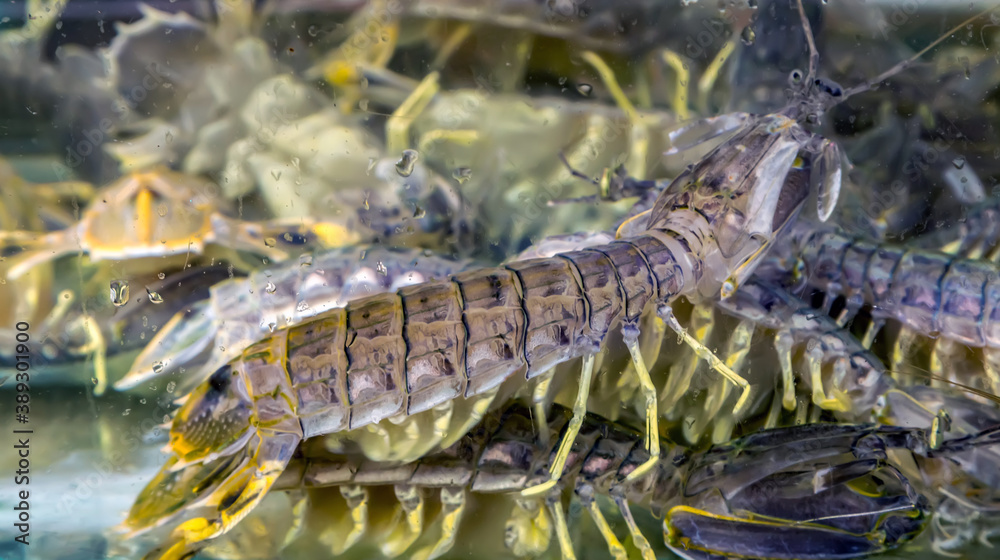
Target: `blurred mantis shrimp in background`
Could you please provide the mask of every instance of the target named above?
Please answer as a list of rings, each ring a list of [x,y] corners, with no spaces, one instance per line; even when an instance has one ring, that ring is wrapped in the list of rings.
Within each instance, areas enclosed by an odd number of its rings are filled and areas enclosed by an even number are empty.
[[[649,477],[630,482],[628,475],[649,459],[641,433],[588,414],[573,444],[574,452],[557,485],[543,497],[543,510],[518,501],[507,527],[506,545],[513,550],[548,546],[550,526],[554,529],[563,559],[576,558],[560,496],[569,487],[594,522],[615,558],[627,558],[626,552],[594,498],[604,495],[615,503],[627,525],[632,543],[646,559],[656,558],[652,547],[633,519],[630,503],[662,517],[665,544],[686,558],[723,553],[772,559],[862,557],[901,545],[921,531],[928,520],[930,503],[918,477],[914,488],[885,454],[890,450],[908,452],[944,466],[951,455],[998,443],[995,428],[931,445],[922,429],[843,424],[814,424],[762,431],[698,453],[668,444]],[[527,409],[514,404],[487,416],[480,425],[452,447],[409,464],[381,463],[328,454],[320,447],[303,446],[274,486],[278,491],[338,486],[352,514],[329,539],[335,555],[355,545],[368,531],[369,486],[394,485],[400,507],[380,551],[391,558],[409,551],[425,530],[423,488],[441,488],[441,534],[428,545],[411,552],[409,557],[433,559],[452,549],[470,493],[518,495],[520,491],[548,478],[548,463],[567,435],[573,412],[556,406],[543,426],[549,437],[541,438]],[[162,472],[156,484],[150,484],[130,517],[157,519],[183,510],[177,506],[190,498],[189,489],[215,483],[211,473],[221,465],[210,463]],[[190,551],[182,538],[164,546],[161,557],[174,558]],[[869,483],[882,488],[877,494],[857,490]],[[295,507],[303,515],[304,503]]]

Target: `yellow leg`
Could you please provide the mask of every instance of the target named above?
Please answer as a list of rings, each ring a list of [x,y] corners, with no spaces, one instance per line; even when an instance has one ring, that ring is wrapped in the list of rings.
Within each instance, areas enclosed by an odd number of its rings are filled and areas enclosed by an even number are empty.
[[[627,552],[612,530],[594,498],[594,488],[588,484],[580,484],[575,492],[580,498],[581,503],[590,515],[597,528],[607,543],[611,555],[617,560],[627,560]]]
[[[505,547],[518,557],[535,557],[545,552],[550,546],[552,530],[552,523],[547,513],[546,508],[542,507],[537,499],[517,499],[512,513],[506,524],[505,531]]]
[[[536,427],[536,432],[540,446],[544,449],[548,449],[550,437],[547,418],[548,416],[548,398],[554,371],[549,371],[538,378],[538,382],[534,389],[532,398],[534,415],[533,421]]]
[[[629,508],[626,499],[621,495],[613,492],[615,501],[628,528],[634,544],[639,550],[644,560],[655,560],[656,557],[648,541],[641,532],[637,526]]]
[[[437,71],[443,68],[446,63],[454,53],[468,38],[474,29],[471,23],[461,23],[449,36],[438,52],[430,67],[431,70]]]
[[[839,411],[846,411],[847,409],[837,398],[828,398],[825,392],[822,375],[823,353],[818,342],[808,350],[807,356],[810,372],[810,377],[812,385],[812,401],[816,406],[826,410]]]
[[[676,332],[682,340],[692,348],[698,355],[709,363],[711,367],[720,373],[733,384],[741,388],[742,392],[733,411],[734,415],[739,416],[744,412],[749,403],[750,389],[749,383],[731,369],[708,348],[689,334],[678,322],[669,305],[663,305],[658,308],[658,313],[668,326]]]
[[[674,410],[682,397],[688,391],[691,381],[695,375],[701,360],[697,354],[688,353],[683,363],[678,365],[679,372],[671,374],[660,397],[666,410]],[[712,333],[714,325],[714,306],[710,304],[696,304],[692,311],[690,325],[698,340],[708,340]]]
[[[645,398],[645,415],[646,423],[644,445],[650,456],[648,460],[626,476],[626,482],[635,481],[649,473],[659,461],[660,451],[660,439],[658,425],[658,408],[657,393],[643,359],[638,342],[638,333],[636,328],[634,335],[626,331],[625,341],[631,357],[640,385],[640,390]]]
[[[737,40],[735,37],[726,43],[709,65],[704,72],[698,82],[698,105],[700,110],[703,115],[709,114],[708,98],[710,92],[720,73],[722,67],[732,53],[734,52]]]
[[[777,353],[782,374],[782,398],[781,400],[783,408],[787,410],[794,410],[796,402],[795,397],[795,391],[794,376],[792,362],[793,336],[788,331],[781,331],[776,334],[774,342],[774,348]]]
[[[617,104],[625,114],[630,124],[630,133],[632,137],[629,165],[630,171],[633,176],[642,179],[647,177],[647,157],[649,145],[648,133],[642,123],[639,113],[624,92],[610,67],[595,53],[591,51],[585,51],[582,56],[597,72]]]
[[[403,553],[419,538],[423,531],[423,518],[424,502],[418,489],[410,485],[394,485],[394,491],[400,506],[394,518],[393,528],[381,547],[382,554],[390,558],[397,557]]]
[[[102,332],[96,321],[88,315],[82,318],[83,322],[83,326],[87,341],[85,345],[80,348],[81,351],[91,354],[93,358],[95,383],[94,392],[94,396],[101,396],[105,391],[108,383],[108,379],[106,359],[106,343]]]
[[[573,408],[573,415],[565,431],[549,471],[549,480],[536,486],[523,490],[522,495],[526,497],[539,495],[547,492],[553,488],[560,479],[574,442],[583,422],[587,409],[587,404],[595,358],[594,353],[584,356],[579,388]],[[548,431],[547,424],[543,431]]]
[[[355,545],[361,538],[367,530],[368,524],[368,493],[366,488],[355,485],[344,485],[339,488],[349,510],[348,518],[342,522],[338,523],[332,530],[321,535],[320,542],[329,546],[333,555],[338,556]]]
[[[467,129],[457,129],[453,130],[443,129],[438,129],[422,134],[419,140],[417,148],[420,153],[435,153],[437,142],[447,142],[467,146],[471,146],[481,138],[479,131]]]
[[[306,528],[306,515],[309,505],[308,494],[303,493],[294,503],[292,510],[292,514],[293,518],[291,526],[285,536],[280,547],[282,550],[296,540],[303,534]]]
[[[712,441],[717,444],[721,444],[732,439],[732,433],[735,427],[736,419],[731,412],[722,410],[722,404],[727,400],[732,389],[731,384],[717,384],[712,387],[717,390],[711,394],[718,395],[717,399],[706,401],[705,410],[701,413],[707,418],[712,419],[715,427],[712,433]],[[725,362],[733,371],[738,372],[742,371],[750,348],[755,327],[751,322],[741,321],[730,336],[730,340]]]
[[[872,320],[865,332],[861,342],[864,348],[870,349],[873,343],[874,339],[884,326],[885,322],[884,320]]]
[[[439,538],[433,545],[418,550],[411,556],[411,560],[433,560],[450,551],[454,545],[456,538],[458,527],[465,509],[466,495],[464,488],[452,488],[446,487],[441,489],[440,495],[441,505],[441,534]]]
[[[439,90],[439,74],[435,72],[430,72],[410,95],[393,113],[386,122],[386,148],[388,153],[393,154],[401,153],[410,146],[409,128],[415,118],[425,110]]]
[[[919,335],[908,329],[901,329],[897,336],[890,359],[890,368],[893,379],[897,381],[901,381],[902,369],[908,358],[911,352],[911,348]]]
[[[771,429],[777,427],[781,411],[783,407],[782,404],[782,400],[777,392],[776,392],[772,400],[771,405],[765,420],[764,429]]]
[[[688,105],[688,86],[690,79],[689,73],[679,55],[668,49],[663,49],[661,56],[663,62],[672,68],[675,72],[677,76],[674,94],[671,104],[679,119],[683,121],[690,119],[690,113]]]
[[[546,504],[554,523],[561,553],[563,560],[576,560],[572,542],[569,534],[568,527],[558,492],[546,499]]]

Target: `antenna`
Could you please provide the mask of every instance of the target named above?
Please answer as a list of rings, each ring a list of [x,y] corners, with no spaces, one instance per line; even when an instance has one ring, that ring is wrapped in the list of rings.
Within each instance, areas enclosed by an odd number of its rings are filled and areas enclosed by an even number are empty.
[[[881,74],[871,79],[846,90],[840,100],[843,101],[853,95],[867,91],[877,84],[901,71],[905,69],[918,59],[952,35],[958,32],[963,28],[984,15],[998,9],[995,7],[991,7],[967,19],[944,34],[911,57],[898,63]],[[801,0],[798,0],[800,6],[801,8]]]
[[[809,62],[808,73],[805,80],[806,87],[812,84],[816,78],[816,74],[818,66],[819,57],[810,23],[807,16],[806,16],[802,0],[797,0],[797,4],[801,22],[805,33],[809,48]]]

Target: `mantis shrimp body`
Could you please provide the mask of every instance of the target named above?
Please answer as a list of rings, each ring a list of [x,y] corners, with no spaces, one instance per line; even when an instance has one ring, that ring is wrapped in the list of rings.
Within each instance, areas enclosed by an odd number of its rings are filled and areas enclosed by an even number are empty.
[[[641,433],[588,414],[573,442],[573,452],[557,485],[543,497],[564,558],[575,558],[559,496],[570,487],[594,521],[616,559],[628,557],[594,498],[602,494],[611,498],[623,516],[634,544],[646,559],[656,558],[652,548],[633,520],[630,503],[663,518],[665,544],[685,558],[709,558],[719,554],[773,559],[862,557],[899,546],[920,532],[928,519],[930,502],[894,467],[886,462],[886,450],[896,449],[931,459],[995,443],[996,428],[946,442],[932,451],[922,430],[868,425],[814,424],[763,431],[699,453],[667,443],[650,476],[630,482],[628,475],[650,459]],[[423,531],[423,500],[419,488],[442,489],[441,536],[429,546],[409,554],[411,558],[437,558],[453,547],[469,493],[516,494],[548,478],[548,466],[566,437],[573,411],[555,406],[545,426],[548,439],[536,433],[529,409],[515,404],[492,414],[452,447],[409,464],[383,463],[326,454],[314,446],[302,446],[274,485],[279,491],[339,486],[355,521],[337,548],[341,552],[363,537],[367,524],[368,487],[394,484],[406,530],[394,531],[382,548],[392,556],[406,553]],[[177,494],[164,494],[160,489],[177,479],[178,473],[164,473],[142,496],[162,509],[173,509]],[[180,486],[196,486],[201,474],[220,467],[208,464],[185,467],[199,473]],[[877,494],[857,490],[869,482],[881,487]],[[520,530],[516,517],[508,522],[508,534]],[[183,537],[167,546],[176,550],[184,548]]]
[[[932,344],[930,369],[932,374],[959,374],[947,370],[948,356],[964,349],[961,345],[982,349],[986,388],[995,393],[1000,392],[1000,271],[997,264],[984,259],[965,259],[934,251],[873,243],[857,239],[829,229],[807,232],[802,229],[790,237],[805,268],[804,281],[809,287],[825,292],[828,305],[841,295],[846,303],[839,318],[840,324],[846,324],[864,305],[871,306],[872,321],[863,337],[864,346],[870,346],[888,319],[902,325],[890,358],[892,370],[899,370],[906,359],[906,349],[921,336],[937,339]]]

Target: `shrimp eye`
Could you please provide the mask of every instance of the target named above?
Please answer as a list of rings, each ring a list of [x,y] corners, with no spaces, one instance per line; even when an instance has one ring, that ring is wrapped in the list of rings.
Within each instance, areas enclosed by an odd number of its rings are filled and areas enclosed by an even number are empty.
[[[833,82],[829,82],[819,79],[815,79],[814,85],[831,97],[842,97],[842,90],[840,86]]]
[[[797,84],[801,83],[803,79],[803,75],[801,71],[796,69],[790,73],[789,79],[792,84]]]

